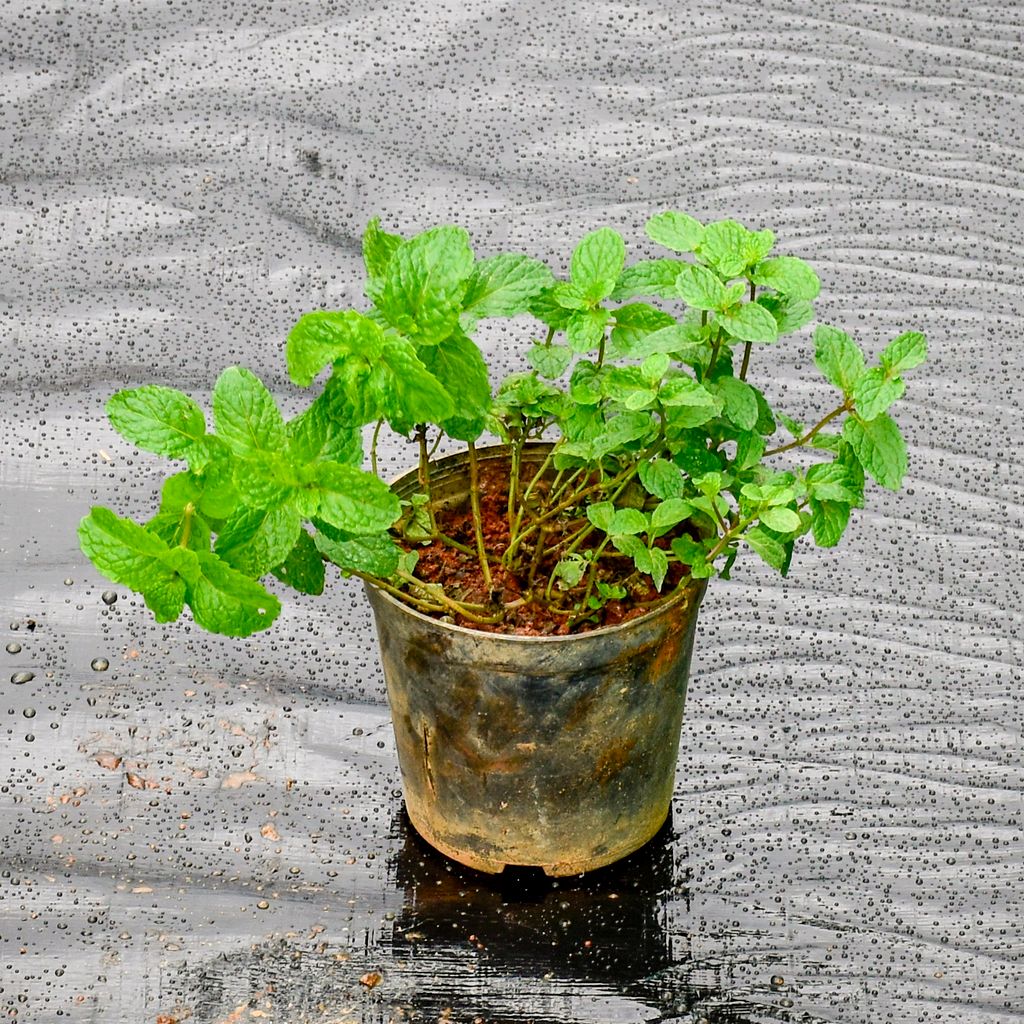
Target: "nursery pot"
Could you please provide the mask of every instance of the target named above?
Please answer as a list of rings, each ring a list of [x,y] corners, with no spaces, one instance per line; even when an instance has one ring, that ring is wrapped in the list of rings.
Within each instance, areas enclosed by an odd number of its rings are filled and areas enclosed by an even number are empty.
[[[573,875],[609,864],[636,850],[656,834],[669,812],[697,613],[707,582],[689,581],[658,609],[624,623],[571,636],[529,637],[482,632],[430,618],[371,584],[366,589],[374,612],[409,818],[422,837],[445,855],[473,868],[496,874],[507,865],[539,866],[550,876]],[[467,456],[461,454],[437,460],[431,467],[431,493],[436,504],[459,505],[469,493]],[[419,489],[416,472],[409,472],[392,486],[406,498]],[[524,450],[523,466],[542,463],[549,446],[536,444]],[[478,460],[507,460],[507,447],[497,446],[478,451]]]

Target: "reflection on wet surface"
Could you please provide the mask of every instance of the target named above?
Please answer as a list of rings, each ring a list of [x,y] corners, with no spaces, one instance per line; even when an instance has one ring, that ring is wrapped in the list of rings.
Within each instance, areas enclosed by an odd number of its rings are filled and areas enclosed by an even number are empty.
[[[1022,122],[1019,6],[726,4],[641,7],[591,2],[347,4],[322,0],[277,4],[112,2],[0,8],[8,61],[0,69],[0,440],[0,1004],[9,1021],[192,1024],[473,1021],[1013,1024],[1024,1017],[1024,653],[1020,387],[1014,361],[1020,316],[1018,127]],[[165,463],[126,444],[102,418],[111,391],[150,381],[183,387],[205,406],[216,373],[234,361],[258,372],[290,413],[300,400],[283,375],[283,339],[302,311],[358,304],[363,273],[356,238],[371,215],[408,232],[453,219],[468,226],[479,254],[526,248],[559,266],[572,240],[605,222],[623,229],[634,257],[655,255],[640,239],[649,213],[669,205],[774,229],[783,250],[809,258],[824,280],[819,318],[851,327],[874,354],[908,319],[928,334],[932,355],[900,412],[911,449],[907,491],[898,497],[876,490],[839,549],[801,554],[785,584],[748,562],[710,588],[701,610],[670,826],[629,861],[586,877],[554,881],[520,872],[493,879],[450,865],[412,836],[401,808],[397,762],[368,609],[359,587],[335,579],[322,601],[291,595],[274,630],[245,642],[206,637],[188,621],[158,626],[136,598],[96,577],[77,550],[74,527],[92,503],[142,518],[154,509]],[[800,418],[821,410],[806,337],[755,352],[769,396]],[[482,339],[501,371],[516,368],[515,325],[500,323]],[[381,454],[386,473],[409,467],[410,452],[396,443]]]

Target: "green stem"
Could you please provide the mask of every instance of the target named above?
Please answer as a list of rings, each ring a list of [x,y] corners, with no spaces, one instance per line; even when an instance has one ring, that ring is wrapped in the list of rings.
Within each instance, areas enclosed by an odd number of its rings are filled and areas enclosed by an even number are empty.
[[[484,616],[478,614],[472,609],[484,610],[484,606],[480,605],[464,603],[451,598],[443,593],[432,593],[431,594],[435,602],[439,603],[449,610],[468,620],[482,624],[496,624],[503,621],[503,614]],[[395,575],[408,584],[424,588],[424,582],[401,570]]]
[[[190,540],[195,510],[195,505],[191,502],[187,502],[183,509],[184,515],[181,536],[179,542],[179,546],[183,548],[187,548]]]
[[[378,419],[373,431],[371,443],[371,469],[374,475],[379,475],[378,468],[378,461],[377,448],[379,435],[384,421],[383,419]]]
[[[853,406],[853,400],[848,398],[843,404],[828,414],[801,437],[781,446],[769,450],[764,453],[763,458],[805,445],[826,425],[840,415],[851,410]]]
[[[748,340],[745,344],[739,379],[745,381],[747,374],[752,347],[752,343]],[[750,283],[750,293],[749,298],[751,302],[755,301],[756,293],[756,285],[752,280]]]
[[[483,534],[483,527],[480,503],[479,478],[479,472],[476,448],[473,442],[468,442],[467,446],[469,458],[470,480],[470,497],[474,530],[476,541],[478,558],[485,585],[489,593],[493,590],[493,582],[488,561]]]
[[[425,424],[419,424],[416,428],[419,450],[418,480],[421,490],[427,497],[427,509],[432,536],[436,536],[438,531],[435,515],[431,500],[431,493],[429,461],[426,438],[427,429]]]

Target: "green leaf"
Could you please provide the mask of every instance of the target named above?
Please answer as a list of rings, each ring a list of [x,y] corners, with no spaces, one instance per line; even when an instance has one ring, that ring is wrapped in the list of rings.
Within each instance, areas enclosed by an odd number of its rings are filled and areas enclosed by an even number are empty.
[[[284,504],[274,508],[264,509],[244,508],[225,522],[217,537],[215,551],[229,565],[250,577],[257,578],[284,562],[298,541],[301,530],[300,516],[290,504]]]
[[[572,254],[570,267],[572,283],[579,289],[588,303],[596,303],[610,296],[615,287],[625,262],[625,247],[622,237],[610,227],[603,227],[586,235],[575,248]]]
[[[642,376],[653,385],[657,385],[667,372],[671,362],[669,356],[664,353],[652,353],[644,358],[640,368]]]
[[[534,344],[528,353],[527,358],[531,366],[537,371],[540,376],[550,379],[556,379],[562,376],[572,360],[573,354],[566,346]]]
[[[182,458],[205,434],[205,419],[199,406],[185,394],[174,389],[156,385],[149,385],[117,392],[107,401],[106,410],[112,424],[123,436],[141,449],[174,458]]]
[[[358,466],[362,460],[362,437],[360,427],[346,421],[350,411],[346,404],[339,410],[337,400],[340,389],[330,386],[301,413],[286,424],[289,456],[293,459],[304,463],[322,460],[334,461]]]
[[[671,462],[662,458],[657,458],[641,462],[638,468],[638,475],[642,484],[647,491],[654,496],[663,499],[669,499],[680,498],[685,491],[685,483],[679,468]]]
[[[841,502],[850,505],[857,505],[861,499],[862,485],[855,479],[850,467],[836,461],[815,464],[807,470],[806,479],[810,496],[819,501]]]
[[[374,217],[368,223],[364,233],[362,243],[363,255],[367,276],[371,280],[378,280],[384,276],[393,253],[403,241],[401,236],[388,233],[380,229],[380,221],[378,217]]]
[[[684,374],[665,380],[657,396],[665,407],[688,406],[709,410],[709,418],[718,414],[723,409],[723,400],[718,396],[713,394],[693,378]]]
[[[854,385],[865,371],[864,358],[862,352],[850,336],[839,329],[826,325],[819,325],[814,332],[815,354],[815,363],[827,380],[847,395],[851,394]]]
[[[604,336],[604,332],[610,317],[609,310],[600,307],[574,311],[569,321],[566,331],[566,338],[570,349],[574,352],[582,354],[597,348]]]
[[[366,362],[372,362],[378,359],[384,344],[384,335],[380,325],[357,311],[318,311],[303,315],[289,333],[286,348],[286,360],[289,375],[293,382],[307,387],[325,366],[348,357],[356,357]]]
[[[715,379],[713,387],[723,402],[723,414],[734,425],[745,431],[753,430],[758,420],[758,404],[754,389],[743,381],[731,376],[726,375]]]
[[[272,571],[275,577],[302,593],[318,595],[324,591],[325,576],[323,559],[312,538],[305,530],[301,530],[296,543],[282,564],[275,567]]]
[[[689,264],[682,261],[664,258],[642,261],[625,268],[620,275],[610,297],[613,301],[621,301],[640,296],[654,296],[671,299],[677,297],[676,282],[680,271]]]
[[[160,512],[146,524],[145,529],[161,538],[170,548],[185,547],[194,551],[209,551],[211,542],[211,528],[204,518],[197,512],[193,511],[187,517],[181,512]],[[186,535],[186,523],[188,531]]]
[[[631,303],[613,311],[613,326],[611,332],[609,354],[617,357],[630,356],[631,350],[647,337],[661,329],[675,325],[675,320],[672,316],[645,303]]]
[[[456,413],[457,405],[448,391],[420,358],[414,344],[407,339],[389,336],[382,351],[380,364],[371,368],[368,387],[380,397],[384,417],[398,434],[408,434],[416,423],[441,423]],[[446,342],[446,353],[431,360],[432,365],[447,373],[453,359],[459,360],[467,352],[450,337]],[[476,383],[475,377],[459,386],[466,397]],[[430,358],[428,348],[419,350],[425,358]],[[467,339],[469,347],[475,350],[473,343]]]
[[[862,421],[852,416],[847,418],[843,426],[843,437],[850,445],[865,470],[882,486],[895,491],[899,489],[907,469],[907,450],[898,426],[888,415],[883,414],[870,421]]]
[[[709,346],[700,339],[700,332],[689,325],[673,323],[645,335],[630,346],[629,350],[622,354],[631,359],[644,359],[655,354],[662,353],[687,362],[702,363],[704,354],[710,352]]]
[[[391,325],[422,345],[435,344],[449,335],[458,324],[464,298],[474,266],[474,258],[468,235],[463,228],[448,225],[429,229],[398,245],[391,257],[382,280],[370,289],[372,300]]]
[[[800,517],[796,511],[787,507],[780,506],[767,509],[760,513],[759,518],[764,525],[779,533],[788,533],[799,529],[801,522]]]
[[[245,456],[260,452],[281,452],[286,447],[286,433],[283,419],[270,393],[260,380],[249,370],[231,366],[220,374],[213,391],[213,413],[218,437],[226,443],[235,454]]]
[[[399,499],[377,476],[346,465],[322,461],[306,469],[306,488],[315,490],[318,495],[318,516],[331,526],[353,535],[365,535],[387,530],[400,516],[401,510]]]
[[[761,261],[753,268],[752,279],[757,284],[769,287],[797,301],[813,301],[820,293],[820,280],[810,265],[801,259],[790,256],[782,256]]]
[[[650,574],[653,568],[652,561],[648,547],[636,536],[627,534],[613,537],[612,543],[616,550],[631,557],[637,570],[643,573]]]
[[[589,505],[586,509],[586,514],[588,519],[592,524],[606,533],[610,532],[611,525],[616,511],[613,502],[609,501],[604,501]]]
[[[774,243],[774,235],[769,231],[751,232],[734,220],[728,219],[707,224],[696,252],[699,258],[711,265],[717,272],[727,279],[741,275],[751,265],[764,259]]]
[[[343,536],[336,540],[323,532],[319,532],[313,537],[318,550],[345,573],[358,572],[384,579],[391,577],[398,569],[402,552],[387,533],[376,533],[359,536]]]
[[[759,463],[764,453],[766,446],[764,439],[756,430],[740,432],[736,440],[736,452],[733,464],[735,469],[741,471],[751,468]]]
[[[857,411],[864,420],[872,420],[889,408],[904,393],[905,385],[901,377],[889,377],[886,370],[880,366],[869,370],[856,380],[853,386],[852,393]]]
[[[569,310],[580,310],[589,308],[591,303],[580,287],[573,283],[558,281],[551,290],[552,298],[563,308]]]
[[[185,597],[185,582],[169,558],[170,548],[161,538],[128,519],[121,519],[108,509],[96,505],[80,523],[78,533],[81,549],[101,573],[113,582],[122,584],[142,594],[147,605],[154,613],[158,622],[172,621],[181,614]]]
[[[657,535],[685,520],[691,515],[693,509],[690,503],[680,498],[668,498],[655,507],[651,513],[650,531],[652,535]]]
[[[553,572],[554,577],[564,583],[563,589],[571,589],[579,584],[587,568],[587,563],[581,556],[573,554],[559,561],[555,566]]]
[[[894,376],[919,365],[927,359],[927,348],[925,336],[919,332],[912,331],[903,333],[891,341],[881,353],[880,361],[888,376]]]
[[[769,534],[762,528],[758,526],[748,530],[742,535],[742,539],[770,566],[781,571],[787,560],[787,554],[785,548],[781,542]]]
[[[196,554],[200,573],[198,579],[189,587],[189,603],[196,623],[204,629],[229,636],[244,637],[270,626],[281,610],[280,602],[261,585],[230,566],[213,553],[201,552]]]
[[[556,299],[556,285],[539,292],[528,304],[528,311],[548,326],[556,330],[564,330],[567,325],[571,311],[559,303]]]
[[[850,515],[850,506],[842,502],[812,498],[808,504],[812,517],[811,525],[815,543],[822,547],[833,547],[838,543],[848,523]]]
[[[550,270],[543,262],[524,255],[503,253],[480,260],[474,266],[463,302],[463,310],[474,318],[490,316],[511,317],[527,311],[532,301],[553,284],[553,277]]]
[[[773,315],[758,302],[742,304],[727,311],[716,314],[717,319],[729,335],[743,341],[766,343],[772,343],[778,340],[778,325]]]
[[[629,508],[616,509],[607,532],[613,536],[634,535],[647,532],[650,526],[648,517],[642,512],[637,509]]]
[[[758,297],[757,302],[769,311],[776,321],[779,335],[792,333],[804,327],[814,319],[814,308],[809,301],[792,299],[791,297],[773,293],[766,293]]]
[[[717,310],[723,306],[727,297],[726,287],[714,273],[702,266],[685,263],[676,280],[676,294],[690,307],[701,310]]]
[[[451,398],[454,406],[454,413],[434,422],[439,422],[446,433],[455,439],[470,442],[475,441],[482,432],[492,403],[488,369],[480,350],[470,338],[459,330],[436,346],[419,350],[424,363]]]
[[[803,436],[806,428],[803,424],[782,412],[777,412],[776,414],[779,420],[795,440]]]
[[[700,244],[704,231],[703,226],[694,218],[684,213],[673,211],[665,211],[650,218],[645,225],[645,232],[651,240],[671,250],[682,253],[692,252]]]

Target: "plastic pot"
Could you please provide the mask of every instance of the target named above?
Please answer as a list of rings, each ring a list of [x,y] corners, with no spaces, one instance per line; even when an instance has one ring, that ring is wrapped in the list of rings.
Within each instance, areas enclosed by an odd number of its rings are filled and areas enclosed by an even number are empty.
[[[409,819],[423,838],[448,857],[478,870],[495,873],[510,865],[540,866],[551,877],[575,874],[610,864],[639,848],[658,832],[670,807],[696,619],[707,581],[692,581],[654,612],[624,623],[566,637],[525,637],[481,632],[430,618],[371,585],[366,588],[375,616]],[[469,494],[466,456],[456,455],[432,463],[431,485],[434,502],[458,505]],[[395,482],[393,489],[406,498],[419,488],[414,471]],[[542,462],[547,445],[527,448],[523,464]],[[504,446],[479,450],[478,459],[508,459]]]

